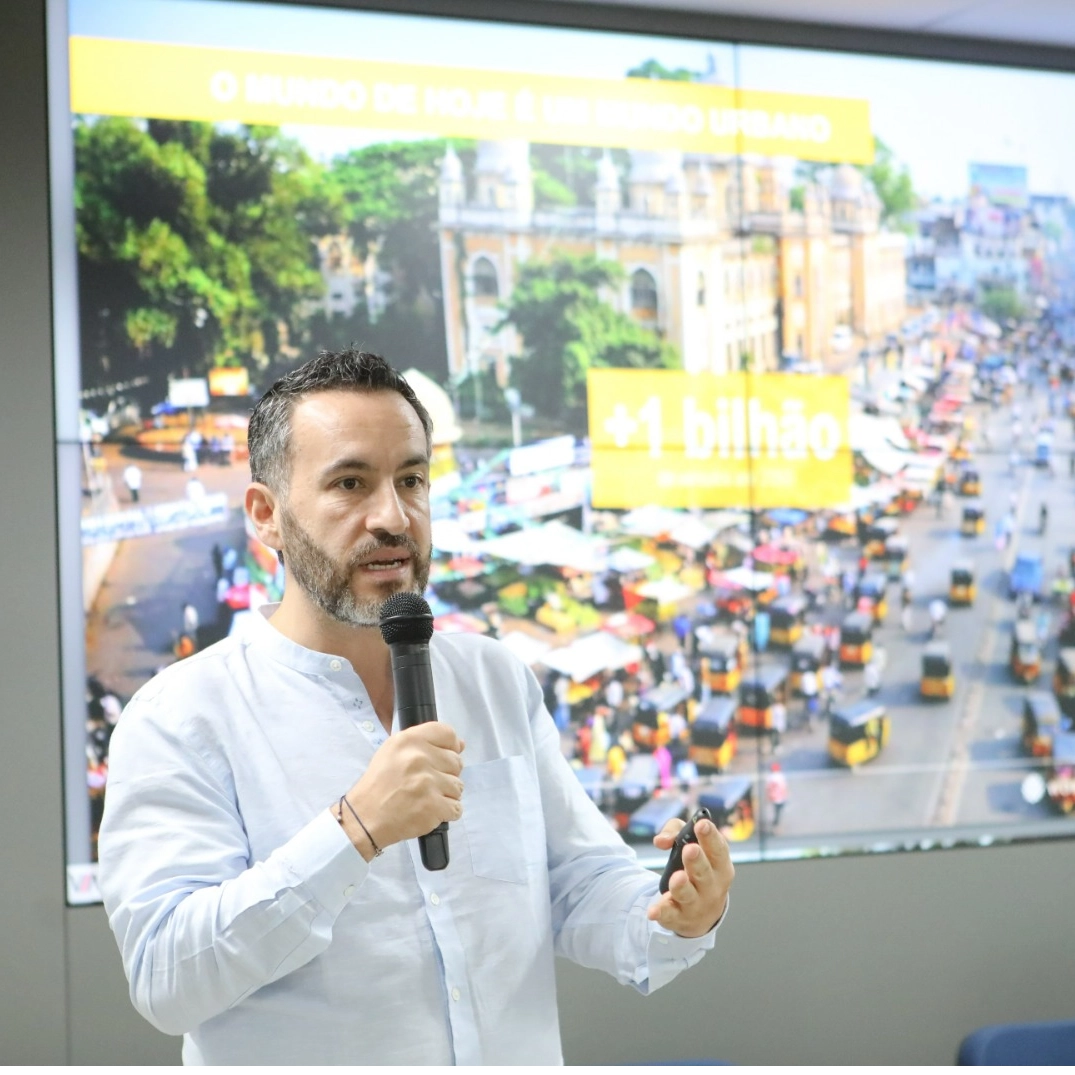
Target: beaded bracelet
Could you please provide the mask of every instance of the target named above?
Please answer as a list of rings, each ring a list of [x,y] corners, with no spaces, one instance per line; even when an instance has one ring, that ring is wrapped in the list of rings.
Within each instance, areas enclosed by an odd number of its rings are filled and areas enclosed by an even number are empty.
[[[383,850],[377,845],[369,831],[359,816],[345,794],[340,796],[339,809],[339,821],[342,826],[343,818],[342,809],[345,804],[367,837],[374,851],[374,857],[378,857],[383,854]]]

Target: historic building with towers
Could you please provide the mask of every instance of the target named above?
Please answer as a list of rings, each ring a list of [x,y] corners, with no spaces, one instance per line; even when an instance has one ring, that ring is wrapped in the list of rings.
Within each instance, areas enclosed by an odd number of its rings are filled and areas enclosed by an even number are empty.
[[[837,328],[860,345],[897,329],[905,315],[905,236],[882,231],[880,201],[863,173],[847,165],[825,169],[801,189],[800,208],[792,208],[791,184],[771,159],[631,150],[627,175],[622,175],[607,151],[598,163],[591,205],[535,208],[529,144],[523,141],[480,142],[470,184],[457,154],[449,147],[442,161],[439,194],[439,239],[449,364],[452,377],[492,367],[505,384],[511,358],[523,349],[512,327],[498,328],[522,263],[566,251],[618,262],[626,271],[623,286],[606,300],[677,347],[687,371],[723,373],[745,369],[776,370],[783,354],[834,366],[848,357],[832,348]]]

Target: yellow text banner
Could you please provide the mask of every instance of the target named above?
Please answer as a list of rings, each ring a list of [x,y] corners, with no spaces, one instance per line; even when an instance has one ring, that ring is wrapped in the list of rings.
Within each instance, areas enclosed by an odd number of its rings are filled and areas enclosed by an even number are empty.
[[[669,507],[801,508],[811,510],[835,507],[849,502],[854,466],[848,436],[849,388],[846,378],[775,374],[689,374],[677,371],[614,370],[590,370],[588,377],[589,425],[592,453],[594,507],[628,509],[652,504]]]
[[[743,90],[705,84],[643,79],[595,79],[93,38],[70,38],[71,102],[73,113],[279,125],[306,124],[364,128],[492,140],[519,139],[541,143],[733,154],[781,155],[816,161],[870,163],[874,155],[868,103],[864,100]]]

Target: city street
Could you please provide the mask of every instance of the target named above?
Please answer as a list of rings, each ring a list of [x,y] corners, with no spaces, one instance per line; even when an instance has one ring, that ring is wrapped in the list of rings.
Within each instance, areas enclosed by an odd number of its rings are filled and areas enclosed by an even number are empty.
[[[201,644],[215,640],[214,626],[217,616],[212,550],[214,543],[241,551],[245,544],[241,499],[249,478],[245,462],[226,467],[202,463],[195,473],[209,493],[227,492],[231,518],[226,525],[206,526],[121,541],[87,617],[87,670],[125,700],[158,670],[173,660],[172,648],[182,627],[182,606],[190,601],[199,613]],[[134,506],[122,478],[123,469],[133,460],[141,468],[143,480],[139,505],[148,505],[184,499],[189,478],[176,454],[147,452],[125,444],[105,443],[101,450],[120,510]]]
[[[779,760],[788,778],[789,798],[777,834],[761,835],[767,854],[783,846],[802,848],[816,834],[819,844],[830,847],[837,832],[843,842],[883,843],[886,833],[937,827],[978,826],[995,833],[1024,822],[1059,822],[1047,802],[1030,805],[1021,798],[1020,784],[1033,765],[1020,746],[1022,700],[1029,689],[1049,689],[1056,648],[1055,635],[1065,610],[1049,601],[1040,604],[1034,616],[1048,615],[1052,639],[1044,650],[1043,670],[1036,683],[1026,687],[1014,681],[1007,666],[1016,605],[1008,598],[1008,571],[1018,551],[1041,552],[1049,586],[1058,564],[1066,566],[1075,526],[1068,461],[1075,447],[1068,418],[1059,418],[1054,446],[1055,476],[1026,462],[1029,437],[1023,436],[1023,462],[1013,475],[1009,461],[1012,422],[1009,408],[977,404],[972,412],[987,431],[991,450],[976,455],[986,513],[986,532],[974,538],[960,534],[963,498],[951,496],[940,518],[933,504],[925,503],[900,523],[910,542],[910,565],[915,573],[912,630],[905,634],[900,623],[899,586],[889,584],[887,617],[873,638],[887,653],[887,665],[876,700],[885,705],[891,718],[891,740],[878,758],[852,771],[835,766],[828,757],[826,724],[817,720],[810,732],[801,726],[802,701],[789,704],[789,729],[777,754],[771,755],[768,742],[743,736],[730,772],[762,775],[772,760]],[[947,596],[952,563],[967,558],[975,564],[978,595],[972,608],[951,607],[941,635],[951,644],[956,690],[951,701],[922,699],[919,690],[920,655],[929,633],[929,601]],[[993,528],[1015,493],[1016,530],[1009,548],[997,551]],[[845,669],[841,702],[865,695],[862,672]],[[1033,397],[1019,397],[1022,412],[1047,413],[1046,388],[1036,385]],[[1050,509],[1046,536],[1038,534],[1038,510],[1043,501]],[[786,661],[784,654],[772,650],[762,657],[762,665]]]

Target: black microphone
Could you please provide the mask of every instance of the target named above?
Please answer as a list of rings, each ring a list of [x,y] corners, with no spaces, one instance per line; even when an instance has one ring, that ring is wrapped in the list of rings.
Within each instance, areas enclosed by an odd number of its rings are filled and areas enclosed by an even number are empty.
[[[390,649],[396,708],[401,730],[437,719],[437,714],[428,643],[433,633],[433,616],[428,604],[418,593],[400,592],[389,597],[381,606],[379,621],[382,637]],[[449,861],[448,824],[445,820],[428,834],[419,837],[421,859],[426,869],[433,871],[446,869]]]

